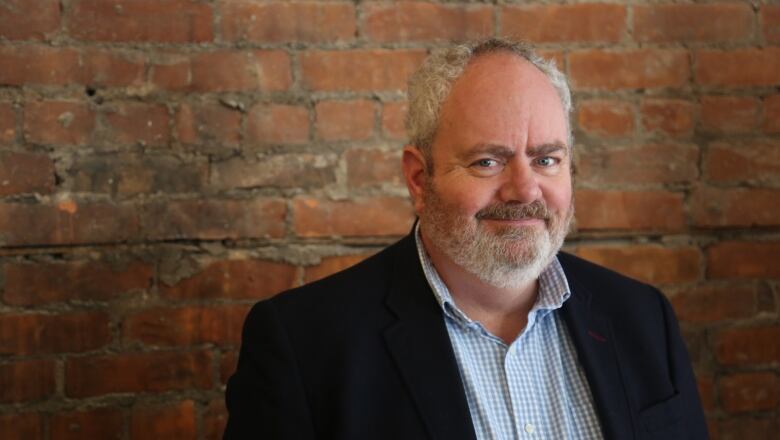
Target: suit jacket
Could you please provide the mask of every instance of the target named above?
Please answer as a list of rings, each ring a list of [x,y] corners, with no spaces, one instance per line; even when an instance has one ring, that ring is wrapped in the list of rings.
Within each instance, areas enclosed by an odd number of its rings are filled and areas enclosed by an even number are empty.
[[[229,415],[224,439],[430,439],[457,440],[476,439],[467,402],[442,312],[426,280],[417,255],[413,234],[358,265],[322,280],[275,296],[254,306],[246,319],[237,369],[227,384],[226,399]],[[561,311],[590,385],[604,436],[608,439],[707,439],[706,426],[689,360],[671,306],[659,290],[565,253],[558,254],[572,291]]]

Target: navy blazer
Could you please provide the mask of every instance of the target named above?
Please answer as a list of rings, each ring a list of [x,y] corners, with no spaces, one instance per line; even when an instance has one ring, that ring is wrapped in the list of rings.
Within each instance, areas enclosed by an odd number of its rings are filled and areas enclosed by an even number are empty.
[[[458,369],[441,310],[425,278],[416,251],[414,236],[410,235],[358,265],[324,279],[278,295],[255,305],[246,319],[237,369],[227,384],[226,399],[229,415],[224,439],[412,439],[472,440],[476,438]],[[707,439],[706,426],[689,360],[670,304],[657,289],[565,253],[558,255],[573,294],[560,309],[590,385],[604,436],[608,439]]]

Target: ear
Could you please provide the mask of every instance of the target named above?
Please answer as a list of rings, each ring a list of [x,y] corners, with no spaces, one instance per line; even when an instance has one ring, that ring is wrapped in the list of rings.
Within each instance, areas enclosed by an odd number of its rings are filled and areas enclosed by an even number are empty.
[[[414,204],[415,211],[419,214],[423,207],[423,201],[424,183],[427,173],[427,163],[421,151],[416,146],[408,145],[404,147],[402,159],[402,166],[406,185]]]

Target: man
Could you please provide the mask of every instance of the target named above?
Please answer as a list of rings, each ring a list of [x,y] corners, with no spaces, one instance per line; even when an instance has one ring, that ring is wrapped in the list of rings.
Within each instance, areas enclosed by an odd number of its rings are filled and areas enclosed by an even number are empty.
[[[688,357],[668,301],[655,289],[559,251],[573,213],[571,172],[570,97],[564,76],[524,45],[495,39],[454,48],[432,55],[410,81],[408,126],[412,143],[403,152],[402,169],[419,221],[409,236],[353,268],[257,304],[246,320],[238,368],[227,387],[228,424],[224,438],[315,439],[509,439],[531,437],[555,439],[700,439],[708,436]]]

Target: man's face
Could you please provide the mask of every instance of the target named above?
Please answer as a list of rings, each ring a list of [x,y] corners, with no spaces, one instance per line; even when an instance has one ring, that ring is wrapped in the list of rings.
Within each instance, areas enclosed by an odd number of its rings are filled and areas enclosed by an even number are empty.
[[[454,85],[442,108],[438,130],[432,149],[433,168],[424,179],[422,194],[416,204],[424,237],[455,263],[489,284],[504,288],[518,287],[537,278],[563,243],[573,212],[569,145],[565,114],[557,93],[544,74],[526,60],[509,53],[483,55],[472,61]]]

